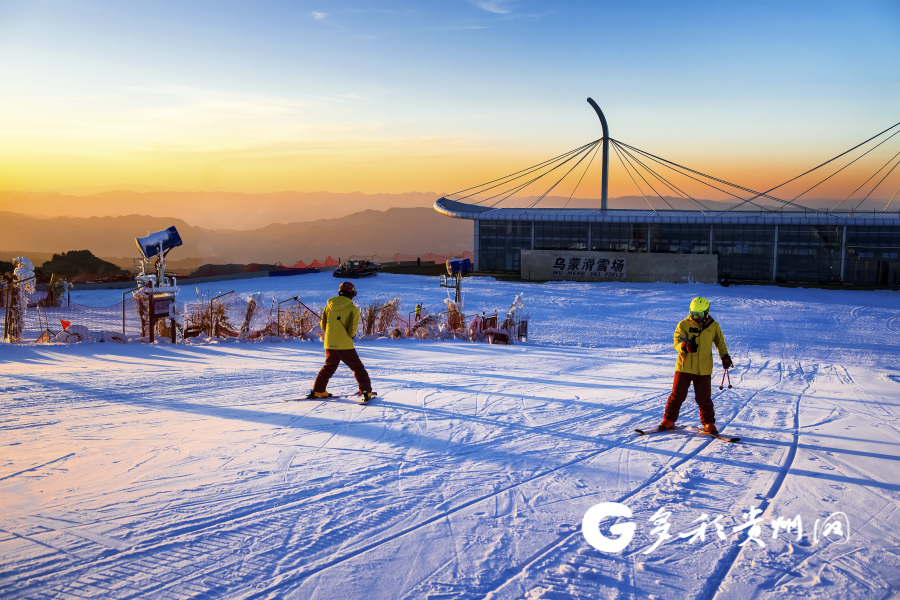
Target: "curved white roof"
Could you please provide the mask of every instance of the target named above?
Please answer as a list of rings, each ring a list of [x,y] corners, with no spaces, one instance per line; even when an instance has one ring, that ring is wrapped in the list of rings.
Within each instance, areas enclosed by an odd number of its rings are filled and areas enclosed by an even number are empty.
[[[900,226],[900,212],[808,211],[753,211],[739,210],[729,211],[669,210],[583,209],[491,208],[456,201],[441,197],[434,204],[434,209],[441,214],[455,218],[485,221],[505,220],[510,221],[594,222],[605,223],[626,222],[722,224],[756,224],[857,225]]]

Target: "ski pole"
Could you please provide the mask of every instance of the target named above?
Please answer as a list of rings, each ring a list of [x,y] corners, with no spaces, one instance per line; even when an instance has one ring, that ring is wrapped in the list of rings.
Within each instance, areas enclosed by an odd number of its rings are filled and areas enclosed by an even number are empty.
[[[733,387],[730,380],[730,375],[728,369],[725,369],[723,373],[723,377],[719,387],[720,391],[724,389],[724,384],[726,376],[728,377],[728,388],[731,389]]]

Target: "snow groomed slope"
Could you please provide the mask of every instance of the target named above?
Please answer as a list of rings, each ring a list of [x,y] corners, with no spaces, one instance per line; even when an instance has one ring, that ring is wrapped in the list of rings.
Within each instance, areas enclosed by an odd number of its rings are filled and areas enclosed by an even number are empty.
[[[501,308],[523,290],[531,317],[529,343],[510,346],[386,339],[357,345],[381,398],[366,407],[351,399],[283,403],[307,392],[324,356],[318,343],[88,344],[0,347],[0,448],[0,597],[5,598],[792,598],[893,598],[900,583],[898,548],[900,356],[900,297],[897,293],[659,284],[528,284],[469,278],[464,292],[467,310]],[[658,423],[675,368],[670,334],[695,294],[709,298],[735,361],[731,389],[713,390],[720,430],[742,438],[737,445],[686,430],[641,438],[632,429]],[[405,305],[442,302],[436,278],[384,275],[359,283],[360,298],[401,296]],[[626,508],[630,517],[600,519],[597,532],[606,539],[629,542],[620,551],[598,550],[582,533],[585,514],[600,504]],[[304,298],[333,295],[334,278],[316,275],[305,278]],[[352,374],[342,366],[330,384],[334,391],[353,391]],[[679,424],[699,423],[691,396]]]

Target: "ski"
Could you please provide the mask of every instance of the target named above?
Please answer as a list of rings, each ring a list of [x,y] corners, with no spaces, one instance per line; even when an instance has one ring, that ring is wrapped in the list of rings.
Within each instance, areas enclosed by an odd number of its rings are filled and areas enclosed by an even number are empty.
[[[327,397],[311,397],[307,396],[298,398],[289,398],[284,400],[285,402],[304,401],[310,400],[313,401],[326,401],[351,397],[340,394],[334,394]],[[372,393],[369,401],[365,400],[361,393],[357,392],[351,396],[359,401],[359,403],[364,405],[379,395],[375,392]]]
[[[732,443],[736,443],[740,441],[740,437],[727,437],[720,434],[715,434],[707,432],[698,427],[691,427],[692,430],[705,435],[722,440],[723,441]]]
[[[656,428],[647,430],[635,429],[634,430],[637,434],[642,436],[657,433],[661,433],[665,432],[676,431],[685,428],[682,426],[676,426],[668,429],[664,429]]]

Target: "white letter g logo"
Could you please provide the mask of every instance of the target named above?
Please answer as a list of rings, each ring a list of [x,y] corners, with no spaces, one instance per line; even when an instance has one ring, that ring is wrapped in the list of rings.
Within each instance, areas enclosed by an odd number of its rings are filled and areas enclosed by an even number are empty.
[[[632,517],[632,511],[623,504],[612,502],[606,502],[592,506],[585,514],[582,524],[582,532],[587,542],[594,548],[603,552],[611,553],[623,551],[634,537],[636,527],[635,523],[622,523],[611,526],[609,531],[619,537],[613,538],[607,538],[599,530],[600,522],[607,517],[623,517],[628,518]]]

